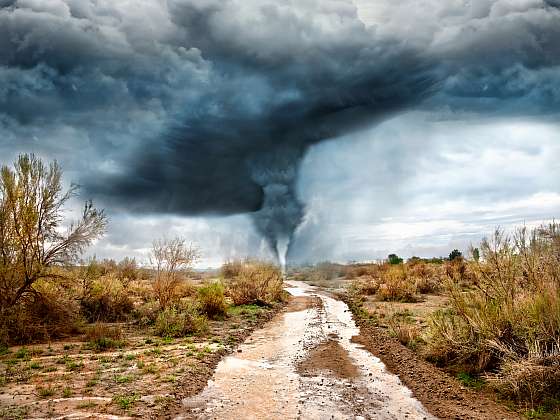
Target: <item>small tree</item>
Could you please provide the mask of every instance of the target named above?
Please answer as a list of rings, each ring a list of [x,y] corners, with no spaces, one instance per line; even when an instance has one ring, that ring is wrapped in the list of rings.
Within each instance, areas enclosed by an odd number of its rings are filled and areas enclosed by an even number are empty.
[[[104,233],[106,227],[107,219],[103,211],[94,208],[91,201],[86,202],[80,219],[72,223],[66,230],[62,230],[63,208],[69,199],[75,195],[77,187],[73,185],[68,191],[63,192],[62,183],[62,170],[56,161],[47,166],[33,154],[22,154],[14,163],[13,168],[2,166],[0,170],[0,315],[20,302],[27,296],[36,293],[33,288],[34,283],[41,279],[55,279],[57,276],[52,268],[75,261],[85,248]]]
[[[479,248],[475,247],[476,248],[472,248],[471,252],[473,260],[476,262],[479,262],[480,258],[480,253]]]
[[[395,254],[389,254],[388,256],[388,260],[389,264],[393,265],[397,265],[402,263],[403,261],[403,259],[399,257]]]
[[[186,244],[186,240],[182,238],[177,237],[173,239],[159,239],[154,241],[152,245],[152,251],[150,257],[150,261],[156,271],[155,281],[153,287],[161,308],[166,308],[174,298],[178,287],[182,279],[184,272],[190,268],[199,257],[199,252],[197,248]]]
[[[458,258],[462,258],[462,254],[459,250],[455,249],[449,254],[449,261],[452,261]]]

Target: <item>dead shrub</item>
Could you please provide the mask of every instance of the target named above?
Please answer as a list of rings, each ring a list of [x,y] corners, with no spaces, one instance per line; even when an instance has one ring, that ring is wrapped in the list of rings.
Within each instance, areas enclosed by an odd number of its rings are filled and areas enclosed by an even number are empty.
[[[213,282],[199,288],[197,292],[197,298],[200,304],[201,311],[211,318],[222,317],[226,314],[227,307],[224,294],[224,286],[218,282]]]
[[[161,308],[165,308],[170,305],[176,304],[179,294],[178,290],[184,284],[185,274],[199,257],[199,252],[197,248],[191,245],[187,245],[186,240],[179,237],[172,239],[160,239],[153,242],[150,260],[155,269],[155,280],[153,286],[154,292],[160,304]]]
[[[149,300],[136,307],[133,312],[133,315],[139,325],[147,326],[155,323],[160,310],[159,302],[155,300]]]
[[[347,267],[345,275],[345,279],[352,279],[365,276],[375,278],[379,277],[380,268],[378,264],[355,264]]]
[[[283,278],[279,269],[275,266],[271,264],[262,262],[248,262],[243,264],[239,274],[227,283],[228,293],[235,305],[248,304],[268,305],[282,300],[283,292]]]
[[[409,264],[407,263],[409,274],[416,287],[416,292],[421,294],[434,293],[440,289],[441,283],[440,278],[438,275],[436,267],[432,264],[428,264],[420,261]]]
[[[399,341],[403,345],[411,347],[414,347],[418,341],[420,334],[419,328],[415,326],[408,323],[403,322],[399,322],[389,321],[389,326],[391,331]]]
[[[366,276],[368,277],[360,278],[355,280],[353,286],[357,293],[368,296],[375,295],[379,290],[380,285],[378,280],[374,277]]]
[[[533,405],[542,401],[548,398],[557,398],[560,393],[560,355],[556,355],[545,357],[531,357],[527,359],[508,360],[502,364],[498,374],[489,374],[486,377],[490,385],[503,395],[516,400],[527,400]]]

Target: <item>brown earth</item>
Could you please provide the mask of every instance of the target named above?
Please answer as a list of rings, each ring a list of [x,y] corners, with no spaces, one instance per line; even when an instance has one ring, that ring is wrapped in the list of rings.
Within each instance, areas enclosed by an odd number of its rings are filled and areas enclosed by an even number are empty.
[[[338,341],[332,340],[327,340],[310,350],[306,358],[297,365],[297,372],[302,376],[318,376],[321,374],[333,375],[340,378],[354,378],[360,376],[357,368],[350,359],[347,351],[342,348]]]
[[[315,296],[299,296],[295,297],[290,297],[289,303],[285,310],[288,312],[296,312],[315,307],[322,305],[321,299]]]
[[[273,317],[284,305],[279,304],[271,308],[259,308],[252,305],[233,307],[224,320],[210,322],[208,335],[171,339],[156,338],[152,332],[132,324],[121,324],[123,331],[123,343],[121,347],[98,352],[90,348],[81,336],[76,336],[72,340],[60,341],[24,347],[13,347],[0,357],[0,419],[34,418],[51,418],[67,416],[87,416],[98,418],[109,416],[147,418],[169,418],[184,396],[195,394],[205,386],[219,360],[226,354],[234,351],[238,343],[243,342],[248,335]]]
[[[448,374],[421,358],[394,338],[390,336],[386,329],[369,325],[364,321],[357,318],[356,323],[360,326],[360,335],[354,337],[353,341],[360,344],[371,353],[382,360],[389,371],[398,376],[403,383],[412,391],[414,395],[428,410],[432,414],[441,419],[467,419],[471,420],[506,419],[522,419],[519,415],[496,402],[492,400],[486,395],[466,388]]]
[[[226,354],[233,352],[236,348],[230,348],[229,351],[211,355],[205,359],[203,364],[199,365],[195,371],[191,372],[191,375],[184,377],[173,396],[173,402],[167,406],[165,412],[161,414],[158,418],[172,419],[184,413],[184,408],[182,404],[183,399],[194,396],[201,392],[206,386],[213,375],[217,365]],[[236,343],[242,343],[255,330],[263,327],[263,325],[270,321],[276,314],[282,310],[287,310],[290,306],[289,302],[287,306],[277,305],[271,310],[265,312],[249,327],[238,330],[236,336]]]

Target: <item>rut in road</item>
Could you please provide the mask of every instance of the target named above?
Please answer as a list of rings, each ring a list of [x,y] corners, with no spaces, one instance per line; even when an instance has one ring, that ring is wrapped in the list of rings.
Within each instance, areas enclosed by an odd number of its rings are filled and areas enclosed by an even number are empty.
[[[359,331],[346,304],[329,296],[320,293],[316,288],[300,282],[288,282],[287,291],[294,297],[288,306],[287,311],[279,314],[262,329],[255,332],[241,345],[235,354],[225,357],[218,365],[213,377],[201,394],[183,400],[184,413],[178,418],[191,419],[338,419],[358,418],[379,419],[434,419],[396,376],[388,372],[380,360],[351,340]]]

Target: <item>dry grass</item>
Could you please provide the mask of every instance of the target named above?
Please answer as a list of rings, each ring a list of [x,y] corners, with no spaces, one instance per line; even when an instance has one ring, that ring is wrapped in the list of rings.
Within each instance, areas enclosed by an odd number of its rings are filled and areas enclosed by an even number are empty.
[[[281,273],[277,266],[268,263],[260,262],[246,262],[242,264],[237,275],[230,279],[226,279],[227,283],[227,290],[228,294],[236,305],[249,304],[268,305],[282,300],[283,292],[283,278]]]
[[[448,280],[447,266],[453,262],[439,263],[431,263],[416,258],[400,264],[378,263],[349,266],[346,272],[346,278],[353,279],[353,288],[359,295],[374,296],[383,301],[416,302],[421,294],[436,294],[442,292],[444,283]]]
[[[450,283],[451,309],[437,313],[432,317],[428,343],[429,357],[441,364],[449,366],[458,366],[476,373],[492,372],[492,383],[506,395],[536,403],[547,397],[556,397],[560,384],[560,365],[557,358],[560,353],[560,236],[558,223],[532,230],[520,229],[511,237],[498,230],[490,240],[483,241],[480,248],[482,257],[480,261],[471,261],[468,268],[472,273],[474,288],[466,291],[460,285],[460,278]]]

